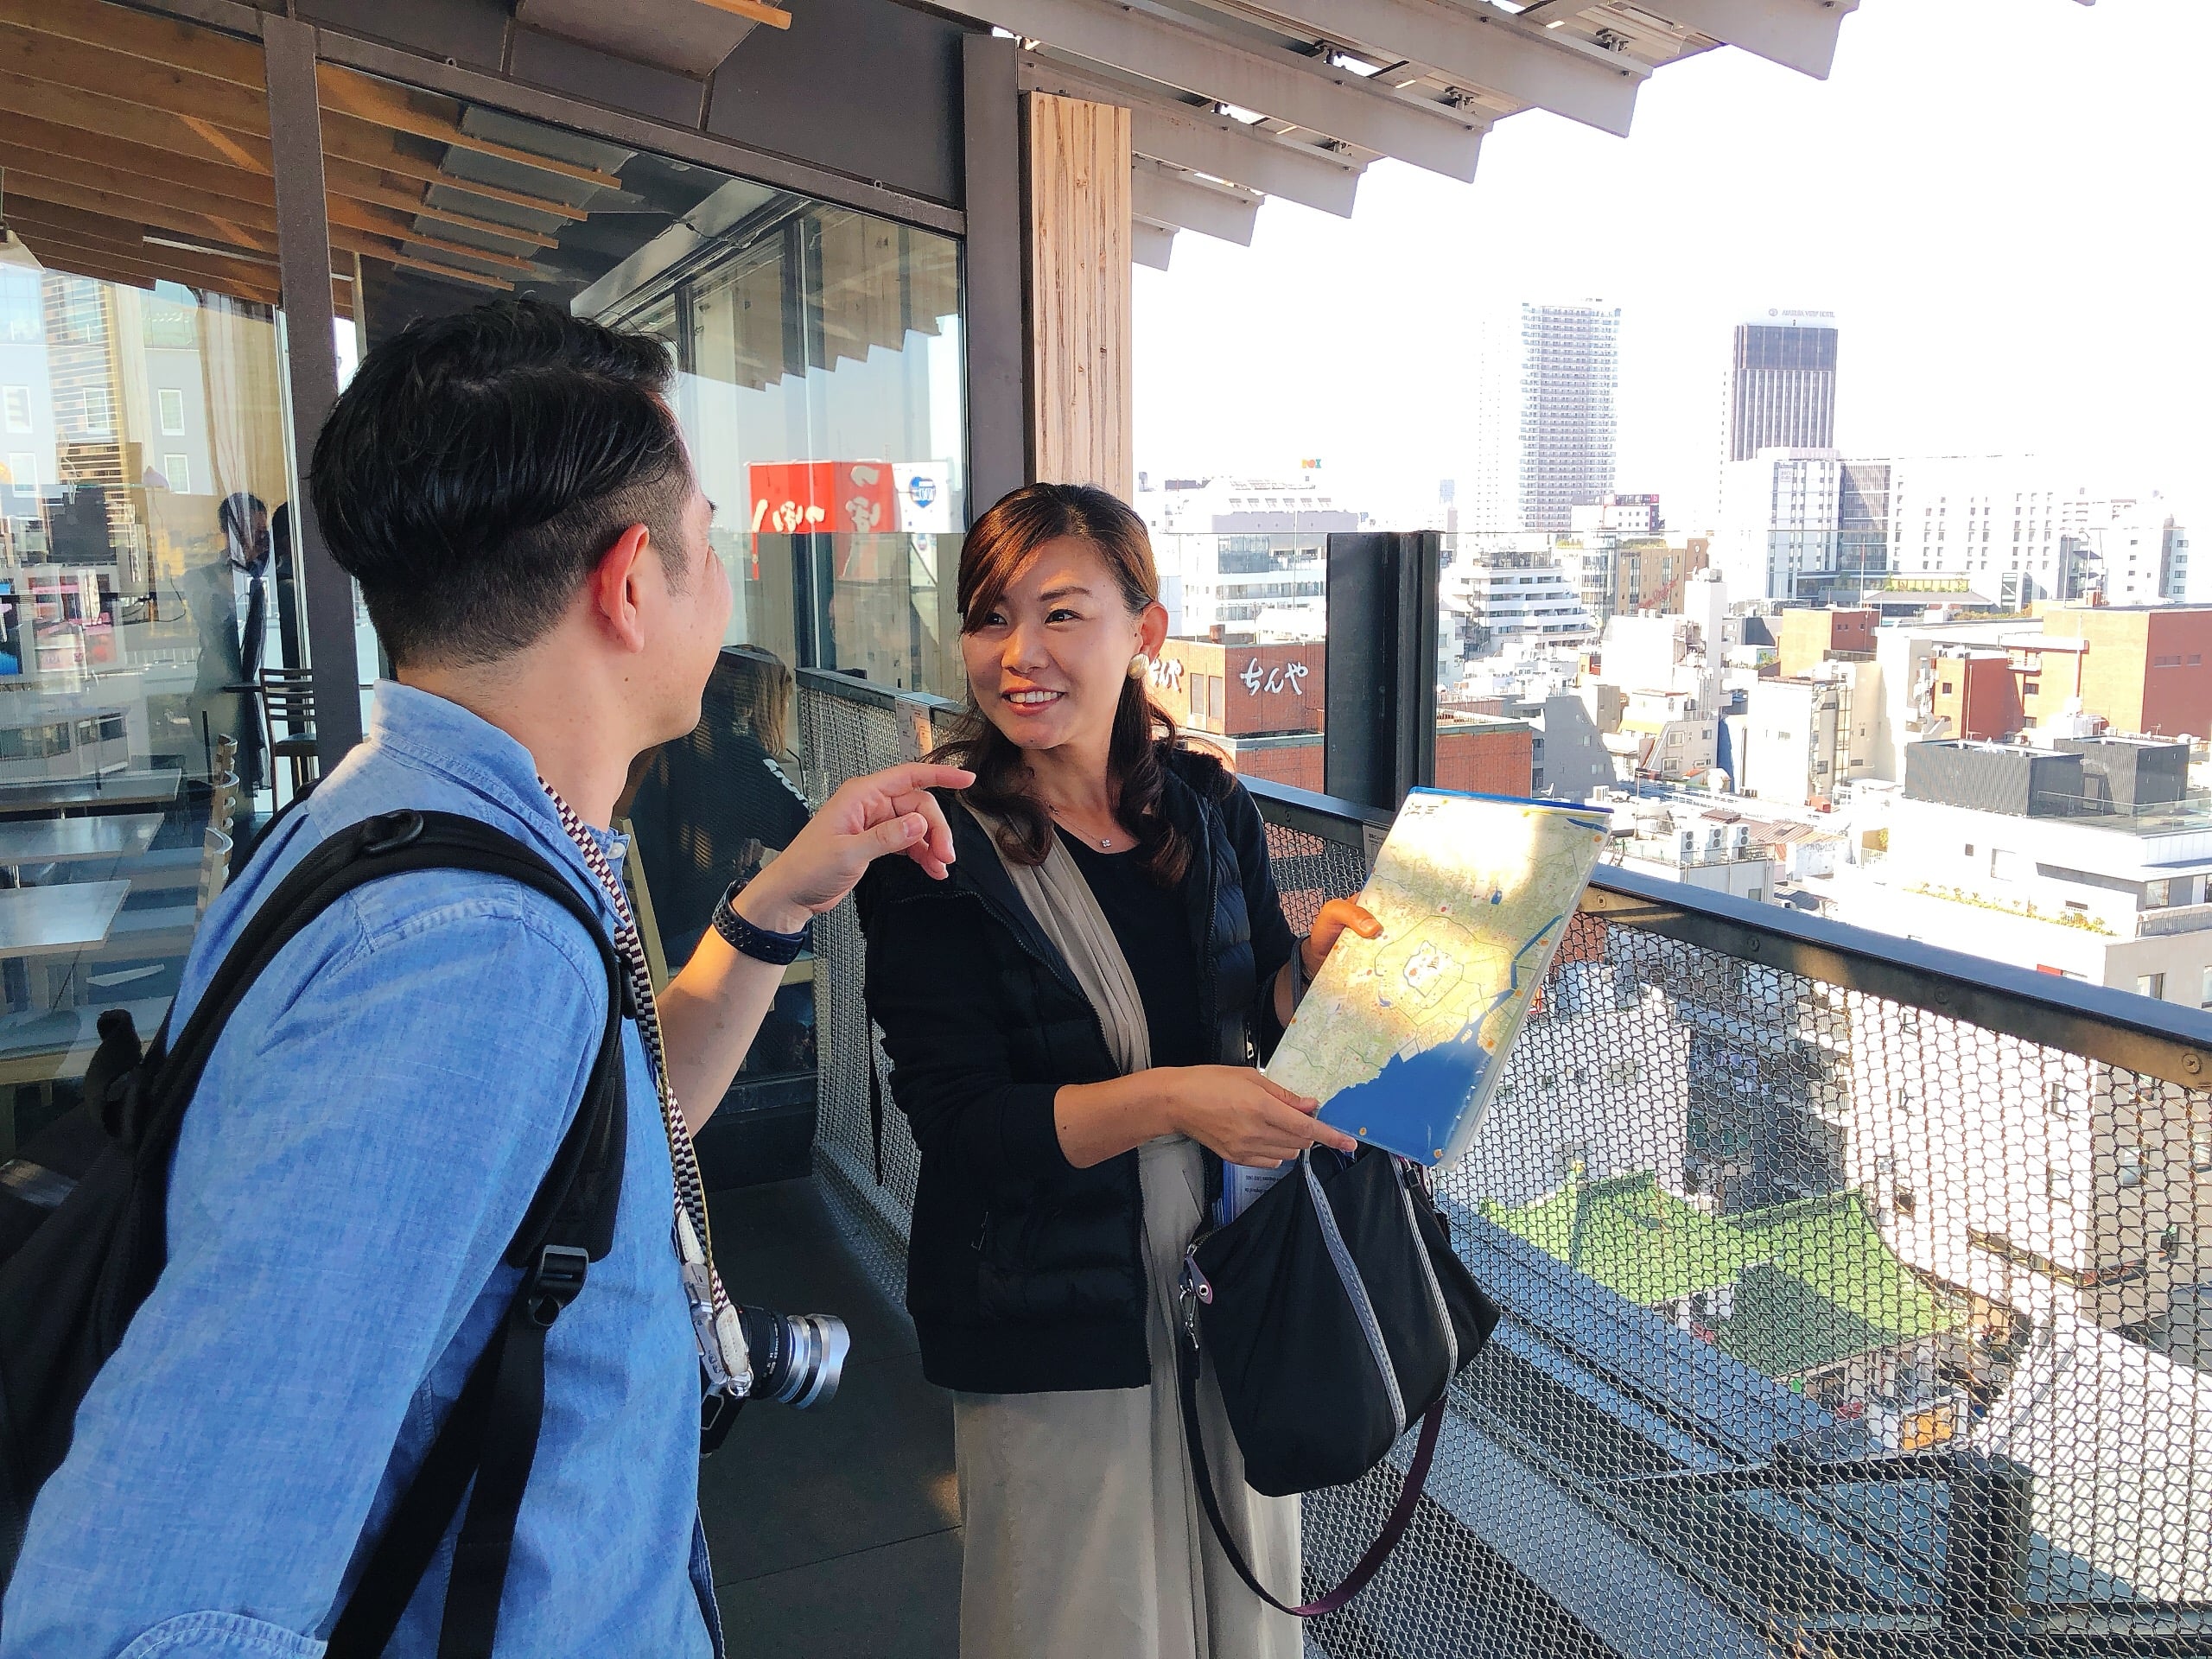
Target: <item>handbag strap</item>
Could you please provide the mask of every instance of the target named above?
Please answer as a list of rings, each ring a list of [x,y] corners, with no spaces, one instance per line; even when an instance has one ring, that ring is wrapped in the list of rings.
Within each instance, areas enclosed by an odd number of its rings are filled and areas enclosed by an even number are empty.
[[[1194,1481],[1205,1514],[1220,1547],[1241,1580],[1258,1597],[1280,1611],[1305,1619],[1336,1611],[1350,1602],[1374,1576],[1406,1534],[1424,1490],[1440,1432],[1446,1399],[1441,1395],[1421,1419],[1417,1443],[1397,1501],[1376,1538],[1338,1587],[1310,1602],[1293,1606],[1277,1599],[1257,1580],[1225,1524],[1211,1478],[1198,1411],[1200,1355],[1195,1336],[1187,1330],[1177,1344],[1179,1382],[1186,1446]]]

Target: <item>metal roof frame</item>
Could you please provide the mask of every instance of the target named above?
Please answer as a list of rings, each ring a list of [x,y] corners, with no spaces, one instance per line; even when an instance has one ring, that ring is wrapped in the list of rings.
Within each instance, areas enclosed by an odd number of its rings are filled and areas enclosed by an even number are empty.
[[[1139,179],[1140,261],[1165,267],[1164,238],[1185,229],[1249,243],[1258,202],[1273,194],[1349,217],[1363,166],[1384,155],[1461,181],[1472,178],[1483,136],[1497,120],[1536,108],[1623,137],[1630,131],[1637,91],[1656,68],[1727,44],[1819,79],[1829,73],[1840,24],[1857,0],[950,0],[944,9],[1013,35],[1022,43],[1022,86],[1129,106]],[[1233,212],[1188,190],[1233,189]]]

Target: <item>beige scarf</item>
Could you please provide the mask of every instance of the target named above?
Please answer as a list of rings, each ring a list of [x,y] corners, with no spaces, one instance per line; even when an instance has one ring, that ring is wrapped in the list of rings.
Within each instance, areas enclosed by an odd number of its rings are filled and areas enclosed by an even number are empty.
[[[1033,867],[1005,856],[999,848],[1001,821],[969,804],[967,810],[984,829],[1016,893],[1044,933],[1065,959],[1098,1017],[1114,1060],[1122,1076],[1150,1068],[1149,1027],[1133,974],[1110,925],[1083,874],[1054,832],[1045,862]]]

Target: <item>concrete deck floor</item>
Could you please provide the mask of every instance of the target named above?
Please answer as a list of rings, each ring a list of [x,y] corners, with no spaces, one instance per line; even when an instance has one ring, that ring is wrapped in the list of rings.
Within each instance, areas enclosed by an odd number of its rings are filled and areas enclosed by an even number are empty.
[[[812,1180],[792,1180],[716,1193],[709,1198],[716,1257],[732,1296],[792,1312],[834,1313],[851,1325],[854,1346],[839,1395],[826,1406],[802,1413],[766,1402],[748,1406],[721,1449],[701,1464],[701,1510],[714,1559],[718,1596],[733,1659],[956,1659],[961,1553],[950,1396],[923,1381],[912,1323],[866,1274],[839,1222]]]

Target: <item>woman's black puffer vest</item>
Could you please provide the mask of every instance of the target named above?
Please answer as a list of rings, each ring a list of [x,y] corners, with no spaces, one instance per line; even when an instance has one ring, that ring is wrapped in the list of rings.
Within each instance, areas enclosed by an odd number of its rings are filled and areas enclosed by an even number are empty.
[[[905,858],[879,860],[856,895],[867,948],[867,1003],[892,1064],[892,1096],[907,1116],[923,1154],[908,1253],[907,1304],[917,1323],[925,1376],[940,1386],[988,1394],[1143,1386],[1150,1379],[1138,1154],[1133,1151],[1078,1171],[1061,1154],[1052,1104],[1059,1086],[1109,1079],[1116,1072],[1099,1021],[1064,960],[1030,917],[976,820],[944,796],[957,856],[948,880],[937,882]],[[1269,873],[1262,822],[1250,797],[1215,759],[1192,751],[1168,750],[1164,809],[1195,852],[1184,883],[1203,1003],[1201,1028],[1217,1032],[1221,1064],[1249,1065],[1280,1035],[1266,988],[1295,945]]]

